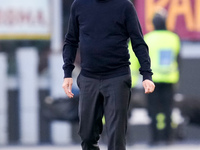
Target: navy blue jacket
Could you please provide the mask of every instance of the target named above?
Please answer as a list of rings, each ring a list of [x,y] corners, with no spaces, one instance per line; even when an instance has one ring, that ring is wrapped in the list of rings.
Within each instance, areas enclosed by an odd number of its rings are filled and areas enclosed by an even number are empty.
[[[71,12],[70,16],[68,32],[65,37],[65,43],[63,49],[63,57],[64,63],[63,67],[64,71],[64,77],[71,77],[74,66],[74,62],[78,46],[80,48],[81,64],[81,74],[88,77],[99,79],[103,79],[115,77],[123,75],[130,73],[129,64],[130,66],[129,58],[129,54],[128,50],[127,41],[130,39],[132,43],[133,49],[141,65],[140,72],[143,76],[143,80],[147,79],[151,80],[152,72],[150,68],[150,58],[148,52],[148,47],[144,41],[143,36],[136,12],[134,7],[132,3],[128,0],[75,0],[71,7]]]

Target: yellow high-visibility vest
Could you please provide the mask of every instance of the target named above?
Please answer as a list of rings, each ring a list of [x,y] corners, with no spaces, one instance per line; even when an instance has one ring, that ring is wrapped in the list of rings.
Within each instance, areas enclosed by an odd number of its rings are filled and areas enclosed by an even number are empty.
[[[139,79],[139,74],[140,76],[139,71],[140,65],[138,60],[133,51],[131,42],[130,40],[128,46],[130,57],[130,59],[129,60],[131,64],[130,65],[131,72],[132,84],[132,88],[135,87]]]
[[[180,40],[178,36],[174,33],[170,31],[164,30],[156,30],[149,33],[144,36],[144,39],[147,44],[149,48],[149,52],[151,60],[151,69],[152,67],[153,74],[152,78],[155,83],[177,83],[179,79],[179,74],[177,58],[180,50]]]

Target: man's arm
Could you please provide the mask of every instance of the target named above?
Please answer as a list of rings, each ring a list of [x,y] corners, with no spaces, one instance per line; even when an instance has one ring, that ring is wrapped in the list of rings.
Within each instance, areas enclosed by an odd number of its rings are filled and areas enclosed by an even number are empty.
[[[78,46],[79,40],[79,29],[78,20],[76,14],[76,6],[75,2],[74,2],[71,7],[69,23],[68,30],[68,32],[65,37],[65,42],[63,48],[63,59],[64,63],[63,67],[64,73],[64,79],[63,84],[62,86],[65,92],[69,98],[72,98],[74,94],[72,92],[72,87],[73,81],[72,76],[72,72],[75,66],[74,67],[74,63]]]
[[[132,3],[130,1],[130,5],[126,8],[126,22],[127,30],[129,34],[134,52],[136,56],[137,57],[141,67],[139,70],[140,70],[140,74],[144,75],[143,76],[143,85],[146,94],[150,93],[154,91],[155,87],[154,83],[152,81],[152,71],[150,67],[150,59],[148,49],[148,47],[143,38],[143,34],[141,28],[137,15],[136,11]]]

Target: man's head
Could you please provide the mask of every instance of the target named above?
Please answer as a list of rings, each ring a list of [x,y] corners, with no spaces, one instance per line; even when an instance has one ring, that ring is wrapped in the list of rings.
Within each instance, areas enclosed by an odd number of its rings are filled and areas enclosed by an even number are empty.
[[[156,12],[153,18],[153,23],[155,30],[166,30],[167,29],[166,26],[167,12],[165,9],[160,9],[160,10]]]

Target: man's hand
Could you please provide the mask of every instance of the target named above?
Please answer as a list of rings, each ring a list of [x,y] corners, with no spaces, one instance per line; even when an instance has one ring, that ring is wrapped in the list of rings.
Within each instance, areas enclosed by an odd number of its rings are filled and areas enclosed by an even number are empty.
[[[155,87],[154,83],[150,80],[147,79],[143,81],[143,86],[145,90],[145,94],[148,94],[153,92],[155,88]]]
[[[64,80],[62,86],[65,92],[69,98],[73,98],[74,94],[72,93],[72,89],[73,79],[71,78],[64,78]]]

